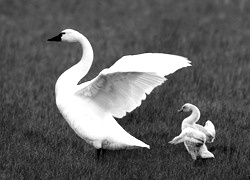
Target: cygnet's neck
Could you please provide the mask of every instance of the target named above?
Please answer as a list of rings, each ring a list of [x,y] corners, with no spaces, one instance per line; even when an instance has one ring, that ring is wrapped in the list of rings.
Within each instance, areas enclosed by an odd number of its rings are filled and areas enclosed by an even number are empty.
[[[78,41],[81,45],[82,49],[82,56],[80,61],[76,64],[64,72],[58,79],[56,83],[55,92],[56,90],[56,95],[61,92],[67,93],[70,92],[74,92],[78,83],[88,72],[92,64],[93,60],[93,51],[92,47],[90,43],[86,37],[79,33],[77,33],[77,43]]]
[[[196,106],[192,105],[190,108],[192,112],[191,115],[184,119],[182,123],[182,129],[186,129],[184,128],[192,126],[200,119],[200,112],[198,108]]]

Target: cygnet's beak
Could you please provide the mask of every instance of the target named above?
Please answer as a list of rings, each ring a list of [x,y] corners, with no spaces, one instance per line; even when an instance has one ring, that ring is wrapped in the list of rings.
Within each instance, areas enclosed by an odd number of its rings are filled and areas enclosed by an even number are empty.
[[[184,112],[183,111],[182,107],[181,109],[178,110],[178,113]]]

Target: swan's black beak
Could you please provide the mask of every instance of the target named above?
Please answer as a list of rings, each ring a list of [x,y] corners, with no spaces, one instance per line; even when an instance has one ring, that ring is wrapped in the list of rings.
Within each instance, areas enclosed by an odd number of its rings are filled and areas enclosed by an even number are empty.
[[[56,36],[49,39],[47,40],[50,41],[55,41],[60,42],[61,40],[62,35],[66,33],[60,33],[60,34]]]

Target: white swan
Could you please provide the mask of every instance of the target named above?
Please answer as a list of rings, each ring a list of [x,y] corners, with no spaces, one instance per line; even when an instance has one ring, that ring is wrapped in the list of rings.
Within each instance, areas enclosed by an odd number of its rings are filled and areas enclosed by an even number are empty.
[[[171,141],[169,143],[173,144],[177,144],[183,142],[187,150],[191,156],[193,160],[196,160],[198,156],[202,157],[203,158],[214,158],[214,155],[210,152],[208,150],[205,144],[206,142],[210,143],[214,141],[215,137],[215,128],[213,124],[210,120],[207,121],[204,127],[195,123],[199,120],[200,116],[200,112],[198,108],[192,104],[186,103],[186,104],[182,106],[182,108],[177,112],[188,112],[192,111],[191,115],[183,120],[182,125],[181,127],[182,131],[180,135],[176,137]]]
[[[98,158],[102,149],[116,149],[142,147],[150,148],[150,146],[132,136],[123,129],[116,121],[113,117],[121,118],[126,115],[126,112],[130,112],[140,105],[142,100],[146,99],[146,94],[148,94],[157,86],[163,83],[166,79],[164,76],[174,72],[179,69],[184,67],[191,66],[189,61],[185,57],[156,53],[148,53],[136,55],[124,56],[108,69],[104,69],[97,77],[92,80],[79,85],[78,83],[88,72],[91,66],[93,59],[93,51],[91,45],[85,36],[74,30],[67,29],[62,31],[59,35],[47,40],[51,41],[79,42],[82,47],[82,56],[79,62],[64,72],[58,79],[55,86],[56,102],[58,109],[74,131],[83,139],[88,143],[94,146],[97,150],[97,156]]]

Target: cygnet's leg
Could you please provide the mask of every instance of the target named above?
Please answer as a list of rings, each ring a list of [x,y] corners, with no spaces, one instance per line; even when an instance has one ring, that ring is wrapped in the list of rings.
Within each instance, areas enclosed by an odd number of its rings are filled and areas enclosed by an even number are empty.
[[[196,160],[197,158],[196,154],[192,152],[190,152],[190,154],[193,160]]]

